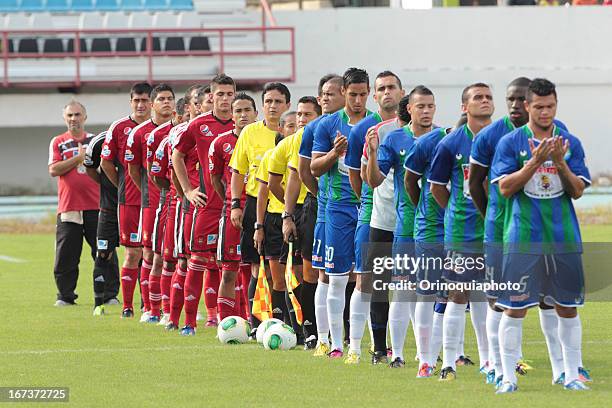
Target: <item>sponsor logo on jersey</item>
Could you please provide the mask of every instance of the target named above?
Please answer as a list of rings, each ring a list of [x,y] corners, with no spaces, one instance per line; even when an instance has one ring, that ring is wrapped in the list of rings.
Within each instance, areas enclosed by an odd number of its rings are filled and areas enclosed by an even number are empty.
[[[104,146],[102,150],[101,155],[106,157],[110,155],[111,153],[110,148],[108,146]]]
[[[108,248],[108,240],[104,240],[98,239],[97,242],[97,249],[100,250],[107,250]]]
[[[213,136],[213,134],[210,130],[208,126],[204,124],[200,126],[200,132],[205,136]]]
[[[241,247],[239,243],[236,247],[236,253],[237,255],[241,255]]]
[[[147,133],[145,136],[147,145],[150,146],[152,145],[154,141],[154,137],[153,133]]]
[[[164,157],[164,151],[160,149],[158,150],[157,150],[155,155],[158,160],[162,160]]]
[[[131,133],[132,128],[130,127],[125,127],[124,129],[124,133],[125,135],[129,135],[130,131]]]
[[[523,150],[522,149],[519,153],[520,156],[523,157],[527,156],[527,151]]]
[[[217,239],[217,234],[208,234],[207,237],[207,245],[211,245],[216,243]]]
[[[457,161],[460,161],[462,158],[463,157],[462,154],[458,153],[457,155],[456,153],[456,157],[455,155]]]
[[[230,152],[232,149],[232,147],[230,143],[224,143],[223,147],[223,151],[226,153],[230,153]]]
[[[125,159],[126,161],[130,161],[134,160],[134,155],[131,150],[126,150],[125,153]]]
[[[139,240],[139,238],[138,233],[130,233],[130,242],[138,242]]]

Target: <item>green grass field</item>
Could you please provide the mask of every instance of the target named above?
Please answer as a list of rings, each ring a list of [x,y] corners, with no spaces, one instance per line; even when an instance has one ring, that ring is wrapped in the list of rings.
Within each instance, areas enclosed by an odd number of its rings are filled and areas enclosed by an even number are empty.
[[[581,312],[584,333],[583,352],[585,365],[591,370],[594,380],[591,392],[571,393],[551,384],[551,375],[544,341],[535,310],[526,320],[524,331],[524,354],[537,368],[519,381],[519,393],[498,397],[475,368],[460,367],[455,383],[439,383],[436,379],[416,380],[416,362],[410,360],[404,370],[393,370],[364,361],[358,366],[345,366],[342,362],[314,358],[306,351],[269,352],[255,344],[224,347],[215,338],[215,331],[201,328],[196,337],[184,338],[175,333],[166,333],[161,327],[139,324],[137,320],[120,320],[120,306],[109,307],[104,318],[93,318],[91,314],[93,301],[91,272],[92,262],[83,254],[77,307],[54,308],[55,288],[52,273],[54,237],[48,234],[38,235],[0,235],[0,279],[2,316],[0,326],[0,386],[23,387],[70,387],[70,405],[82,407],[200,406],[204,407],[239,406],[398,406],[471,407],[475,405],[497,407],[606,407],[612,405],[612,328],[609,303],[589,303]],[[609,241],[612,236],[612,225],[583,227],[584,241]],[[477,356],[473,331],[469,322],[466,331],[466,350],[468,355]],[[414,340],[409,333],[406,356],[415,355]],[[20,263],[7,261],[3,256],[24,260]]]

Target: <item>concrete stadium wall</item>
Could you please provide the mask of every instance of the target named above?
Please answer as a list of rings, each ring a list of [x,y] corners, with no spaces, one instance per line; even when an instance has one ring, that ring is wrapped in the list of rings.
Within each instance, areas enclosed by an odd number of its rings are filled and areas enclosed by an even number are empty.
[[[460,91],[469,83],[481,81],[492,84],[497,107],[495,117],[505,115],[504,92],[506,84],[516,76],[546,77],[557,83],[560,102],[558,115],[583,142],[592,174],[612,172],[612,116],[609,112],[612,93],[612,8],[600,7],[562,8],[493,7],[422,10],[360,9],[329,9],[306,11],[275,11],[278,24],[296,27],[297,81],[289,86],[296,97],[315,93],[319,77],[328,72],[342,73],[349,66],[365,67],[372,77],[384,69],[391,69],[401,77],[407,89],[417,84],[425,84],[435,92],[438,106],[436,122],[442,125],[452,125],[460,115]],[[0,131],[0,162],[3,168],[16,170],[0,172],[0,193],[5,192],[8,186],[27,186],[33,191],[48,192],[54,188],[46,173],[47,148],[50,138],[62,130],[61,108],[71,96],[66,94],[1,94],[0,111],[5,115]],[[77,96],[88,108],[90,131],[101,130],[115,119],[126,114],[128,107],[126,94],[122,93],[86,93]]]

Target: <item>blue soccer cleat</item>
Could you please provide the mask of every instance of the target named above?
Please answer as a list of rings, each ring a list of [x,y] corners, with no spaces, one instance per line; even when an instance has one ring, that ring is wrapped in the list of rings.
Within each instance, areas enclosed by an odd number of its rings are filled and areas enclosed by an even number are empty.
[[[592,379],[590,375],[590,371],[584,368],[585,367],[580,367],[578,368],[579,380],[582,382],[592,382]]]
[[[553,379],[553,385],[564,385],[565,381],[565,372],[561,373],[557,379]]]
[[[496,373],[494,368],[486,373],[486,384],[495,384],[496,380]]]
[[[499,375],[495,380],[494,385],[495,383],[495,388],[496,390],[500,389],[503,383],[503,375]]]
[[[194,328],[190,326],[185,326],[181,329],[180,334],[182,336],[195,336],[195,328]]]
[[[159,316],[152,316],[152,315],[147,318],[146,323],[153,324],[158,324],[160,321],[161,320]]]
[[[517,385],[513,383],[509,382],[504,382],[501,386],[496,392],[496,394],[512,393],[517,391],[518,389]]]
[[[589,390],[591,389],[582,382],[578,380],[575,380],[563,386],[565,390],[576,391],[582,391]]]

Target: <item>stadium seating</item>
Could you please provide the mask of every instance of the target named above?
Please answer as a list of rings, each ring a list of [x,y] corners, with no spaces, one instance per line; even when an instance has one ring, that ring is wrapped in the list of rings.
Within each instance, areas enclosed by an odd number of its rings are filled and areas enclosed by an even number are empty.
[[[24,11],[31,12],[36,12],[43,11],[44,9],[43,0],[21,0],[21,2],[20,9]]]
[[[0,0],[0,13],[26,12],[30,13],[45,12],[57,12],[68,13],[90,11],[139,11],[143,10],[152,11],[164,10],[185,11],[194,9],[193,0]]]

